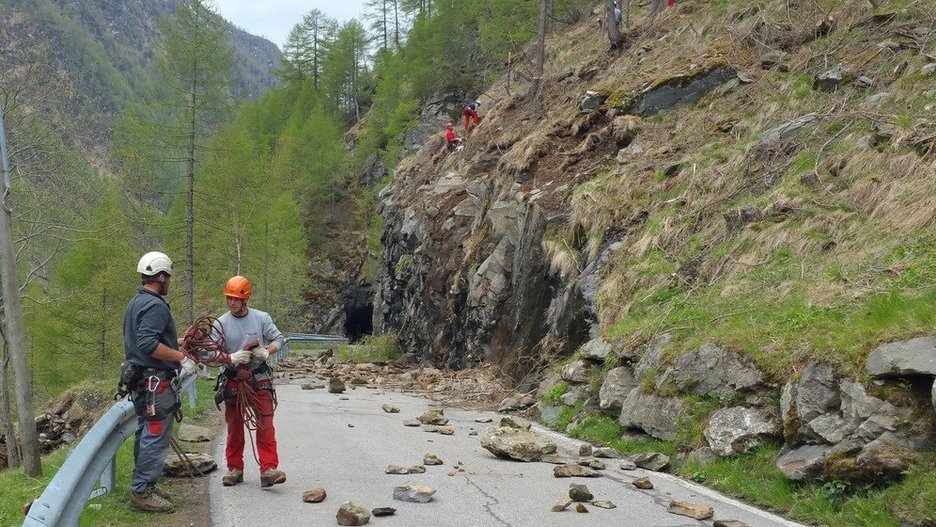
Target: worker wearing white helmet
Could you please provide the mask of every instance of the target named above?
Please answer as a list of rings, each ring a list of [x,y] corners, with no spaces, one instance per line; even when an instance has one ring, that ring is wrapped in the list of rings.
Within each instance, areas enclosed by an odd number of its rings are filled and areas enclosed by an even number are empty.
[[[137,417],[137,426],[134,444],[135,465],[131,478],[131,507],[152,512],[171,512],[173,507],[168,494],[155,484],[162,472],[166,453],[172,433],[173,421],[181,403],[178,380],[183,361],[186,369],[194,369],[194,363],[177,349],[176,325],[168,304],[165,300],[173,270],[171,258],[161,252],[148,252],[140,259],[136,269],[141,274],[142,286],[128,304],[124,320],[125,361],[121,378],[130,388],[130,394]]]

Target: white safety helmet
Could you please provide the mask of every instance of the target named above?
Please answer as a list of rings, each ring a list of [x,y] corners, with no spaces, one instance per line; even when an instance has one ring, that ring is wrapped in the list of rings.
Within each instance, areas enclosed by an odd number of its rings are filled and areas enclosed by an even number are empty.
[[[156,251],[152,251],[143,255],[138,264],[137,271],[143,275],[149,276],[153,276],[161,272],[164,272],[170,275],[172,274],[172,261],[166,254]]]

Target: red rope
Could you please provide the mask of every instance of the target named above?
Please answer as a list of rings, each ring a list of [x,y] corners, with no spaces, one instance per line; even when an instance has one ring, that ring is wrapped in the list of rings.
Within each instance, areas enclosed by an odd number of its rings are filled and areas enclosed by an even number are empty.
[[[205,316],[199,318],[183,333],[179,350],[198,364],[204,364],[210,366],[218,366],[227,362],[223,332],[216,318]]]

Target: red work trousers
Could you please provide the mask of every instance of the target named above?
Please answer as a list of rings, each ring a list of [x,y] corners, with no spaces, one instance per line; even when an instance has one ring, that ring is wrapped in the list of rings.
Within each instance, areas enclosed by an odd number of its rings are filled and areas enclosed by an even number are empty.
[[[471,110],[467,110],[463,110],[464,118],[464,126],[466,133],[469,131],[469,124],[472,118],[476,126],[479,122],[479,117],[477,111]]]
[[[269,389],[258,389],[254,386],[257,394],[256,413],[259,426],[256,431],[256,448],[259,460],[261,472],[278,467],[277,447],[273,422],[274,408],[272,394]],[[243,417],[237,406],[236,397],[225,399],[225,419],[227,426],[227,441],[225,451],[226,460],[228,469],[244,470],[243,454],[245,443],[245,427]],[[233,390],[238,389],[243,381],[227,380],[226,390]]]

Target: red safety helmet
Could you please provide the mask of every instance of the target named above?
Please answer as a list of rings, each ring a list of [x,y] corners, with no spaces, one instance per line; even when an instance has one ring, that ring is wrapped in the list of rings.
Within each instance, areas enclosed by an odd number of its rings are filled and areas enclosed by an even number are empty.
[[[250,282],[247,278],[237,275],[229,279],[226,284],[224,291],[225,296],[247,300],[251,296],[252,290]]]
[[[450,122],[449,121],[446,125],[446,128],[449,129],[453,128],[453,124]]]

